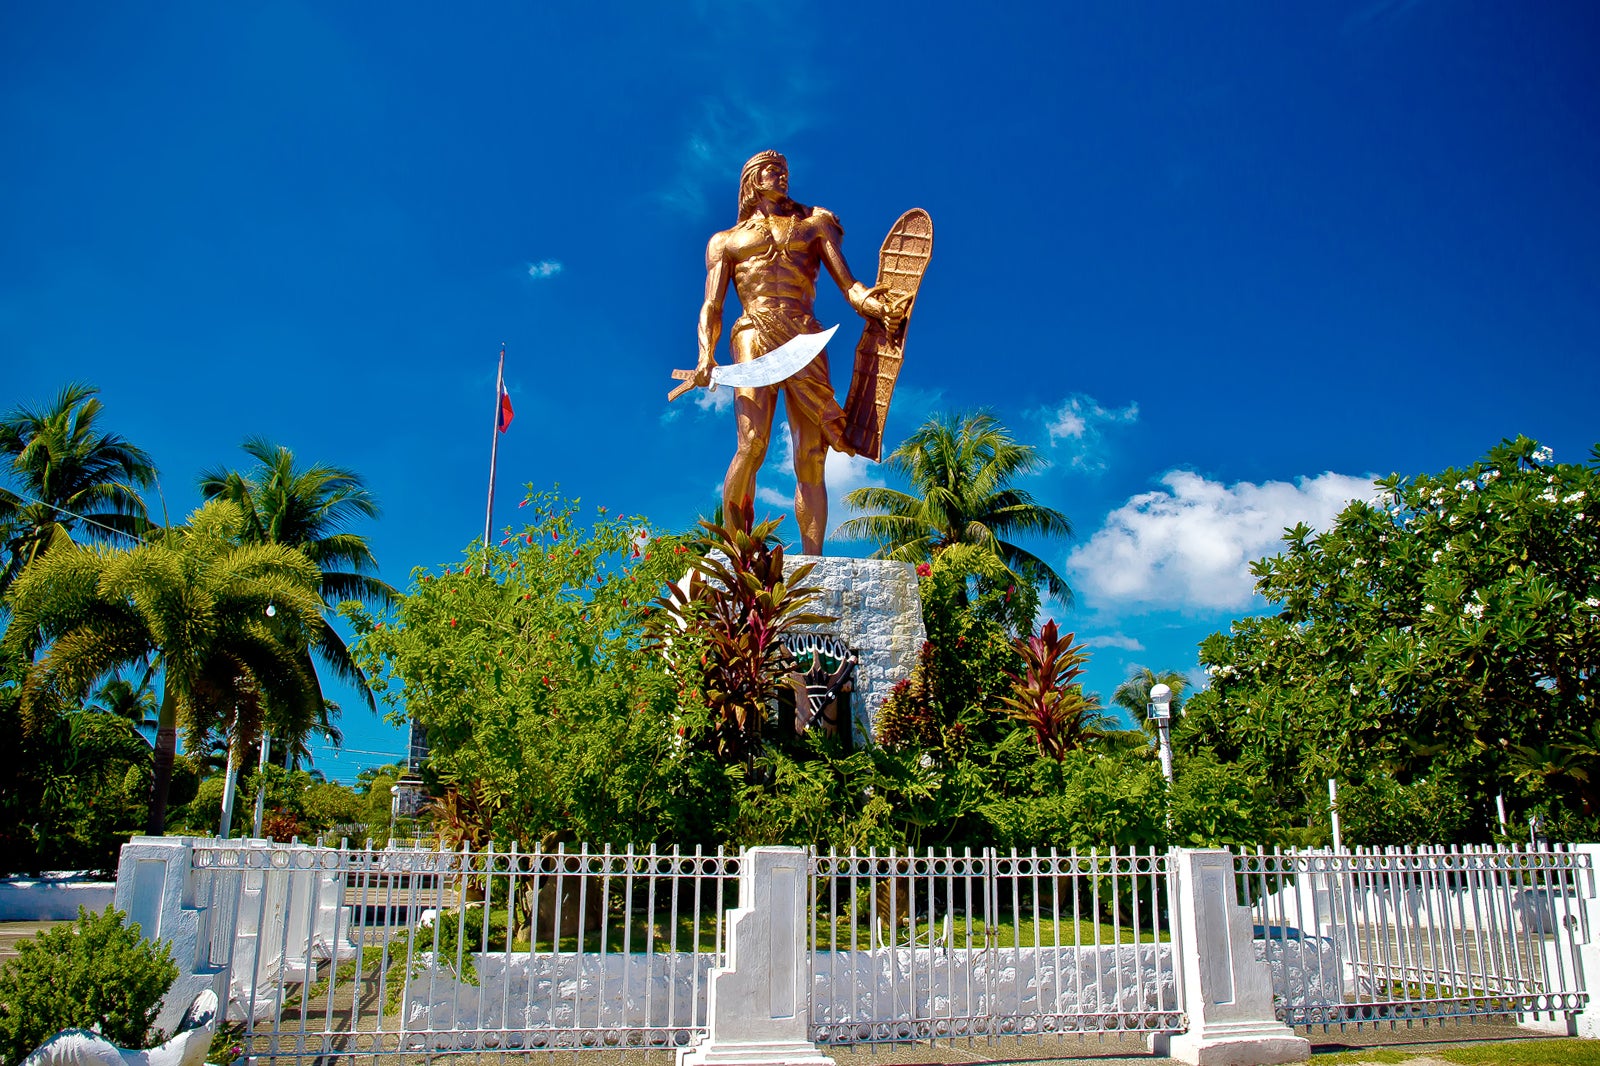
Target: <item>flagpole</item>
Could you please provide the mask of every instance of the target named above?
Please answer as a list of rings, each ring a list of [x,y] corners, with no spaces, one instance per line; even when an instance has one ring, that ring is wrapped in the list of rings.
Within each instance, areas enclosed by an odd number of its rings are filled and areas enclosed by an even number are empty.
[[[494,400],[494,414],[491,425],[491,457],[484,537],[485,556],[484,573],[488,570],[488,553],[491,541],[493,508],[496,472],[498,439],[500,435],[500,421],[502,405],[502,395],[504,391],[503,376],[505,357],[505,344],[501,346]]]

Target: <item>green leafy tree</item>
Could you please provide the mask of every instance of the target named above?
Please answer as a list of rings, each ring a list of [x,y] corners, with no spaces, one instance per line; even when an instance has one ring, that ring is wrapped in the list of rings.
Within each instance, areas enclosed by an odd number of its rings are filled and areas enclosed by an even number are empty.
[[[1600,485],[1600,454],[1586,464],[1559,464],[1532,440],[1520,438],[1504,442],[1469,467],[1413,477],[1390,476],[1377,483],[1382,499],[1353,502],[1323,534],[1302,525],[1286,532],[1284,552],[1254,565],[1258,591],[1279,609],[1275,616],[1240,620],[1201,645],[1211,687],[1190,701],[1176,740],[1189,751],[1210,750],[1224,760],[1243,760],[1260,779],[1278,782],[1280,803],[1310,823],[1324,803],[1326,777],[1361,788],[1371,777],[1389,779],[1402,790],[1427,781],[1435,804],[1448,792],[1470,815],[1435,823],[1438,832],[1481,839],[1493,826],[1494,796],[1503,792],[1524,814],[1539,814],[1574,833],[1595,831],[1574,788],[1539,788],[1525,769],[1544,760],[1539,747],[1575,754],[1592,740],[1600,675],[1600,519],[1593,502]],[[1403,818],[1406,804],[1386,801],[1371,807]],[[1367,840],[1394,835],[1374,820]],[[1538,776],[1581,782],[1564,770]],[[1386,780],[1372,787],[1394,798]]]
[[[884,464],[909,482],[910,492],[872,485],[851,491],[844,497],[850,506],[867,513],[842,523],[835,535],[877,543],[875,557],[914,562],[927,561],[952,544],[983,546],[1005,562],[1015,582],[1044,587],[1057,600],[1070,605],[1072,593],[1065,580],[1043,560],[1012,540],[1020,535],[1063,539],[1073,534],[1069,519],[1011,483],[1046,465],[1035,448],[1016,442],[990,414],[981,413],[929,420],[888,456]]]
[[[247,542],[282,545],[302,551],[321,571],[320,591],[331,612],[347,600],[379,607],[395,603],[396,590],[376,576],[378,566],[365,536],[348,530],[350,523],[380,517],[381,511],[361,476],[349,469],[322,464],[298,467],[291,450],[258,437],[246,439],[242,447],[258,464],[248,473],[219,468],[204,472],[198,481],[205,499],[227,499],[240,507],[245,517],[242,536]],[[322,617],[310,647],[319,661],[338,679],[356,688],[374,712],[376,705],[366,679],[329,616]],[[312,729],[337,747],[343,737],[336,725],[338,706],[323,700]],[[289,735],[282,750],[288,766],[298,753],[306,758],[305,733]]]
[[[124,927],[124,914],[110,908],[98,915],[80,908],[76,923],[53,927],[17,944],[17,955],[0,970],[0,1063],[21,1064],[45,1039],[66,1028],[92,1028],[116,1046],[134,1048],[149,1047],[155,1034],[150,1032],[165,993],[179,975],[167,944],[143,940],[137,923]]]
[[[9,594],[14,617],[6,638],[8,644],[35,632],[44,634],[49,649],[30,671],[20,693],[24,727],[53,717],[104,677],[131,664],[159,656],[163,677],[147,833],[163,832],[178,727],[182,724],[195,748],[212,729],[222,724],[241,748],[253,740],[267,705],[288,720],[313,718],[315,685],[302,668],[305,644],[314,637],[322,608],[316,567],[301,552],[283,546],[239,543],[243,516],[233,504],[215,500],[194,512],[187,526],[167,530],[152,541],[127,550],[105,548],[57,549],[33,562],[18,579]]]
[[[692,690],[680,704],[680,683],[661,655],[644,647],[643,615],[661,587],[684,576],[690,551],[680,538],[658,535],[642,518],[605,515],[582,527],[577,503],[543,492],[524,501],[532,523],[487,552],[475,546],[463,565],[414,572],[413,583],[392,611],[380,615],[352,603],[343,608],[359,635],[353,651],[397,725],[411,715],[427,730],[430,752],[423,773],[431,794],[452,808],[464,833],[532,848],[550,835],[590,841],[714,841],[730,806],[733,783],[697,740],[712,724]]]
[[[20,406],[0,419],[0,458],[6,459],[6,476],[11,488],[0,486],[0,531],[5,537],[8,557],[0,578],[1,595],[26,565],[54,546],[75,538],[97,543],[119,533],[136,540],[146,529],[146,511],[140,492],[154,483],[156,471],[149,455],[123,438],[99,429],[103,407],[93,386],[77,382],[66,385],[48,407]]]

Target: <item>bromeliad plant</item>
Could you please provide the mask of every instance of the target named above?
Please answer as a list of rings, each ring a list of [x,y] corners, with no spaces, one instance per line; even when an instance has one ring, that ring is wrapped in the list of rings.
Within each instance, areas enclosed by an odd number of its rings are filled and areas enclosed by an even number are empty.
[[[1023,657],[1024,669],[1020,674],[1013,674],[1011,694],[999,697],[999,711],[1032,729],[1040,752],[1061,761],[1067,753],[1104,732],[1110,721],[1095,701],[1085,695],[1078,680],[1088,656],[1082,645],[1073,646],[1074,633],[1060,634],[1053,619],[1046,621],[1037,635],[1016,641],[1017,652]]]
[[[697,688],[710,716],[710,741],[718,756],[752,762],[762,745],[762,727],[781,687],[792,692],[798,708],[806,706],[806,685],[781,637],[801,626],[831,622],[831,617],[805,611],[805,606],[820,590],[804,584],[814,564],[802,564],[785,577],[783,548],[775,534],[779,519],[758,523],[749,533],[704,521],[687,581],[669,587],[654,603],[657,609],[647,624],[652,642],[668,655],[686,689]]]

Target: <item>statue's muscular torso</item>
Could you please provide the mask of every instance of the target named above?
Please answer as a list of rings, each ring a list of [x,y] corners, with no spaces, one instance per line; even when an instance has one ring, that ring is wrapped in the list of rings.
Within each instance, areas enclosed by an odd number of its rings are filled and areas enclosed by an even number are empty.
[[[826,248],[837,249],[842,232],[836,217],[823,208],[803,208],[804,214],[767,216],[758,214],[712,238],[707,260],[720,260],[731,267],[731,281],[743,307],[746,311],[767,307],[812,314],[815,296],[815,286]]]

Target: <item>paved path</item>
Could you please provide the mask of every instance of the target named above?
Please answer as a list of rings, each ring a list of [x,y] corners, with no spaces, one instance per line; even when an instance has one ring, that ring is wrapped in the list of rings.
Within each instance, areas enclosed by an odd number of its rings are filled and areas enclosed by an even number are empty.
[[[25,939],[30,939],[38,932],[57,925],[70,923],[51,921],[29,921],[27,922],[0,922],[0,963],[16,955],[16,942]]]

